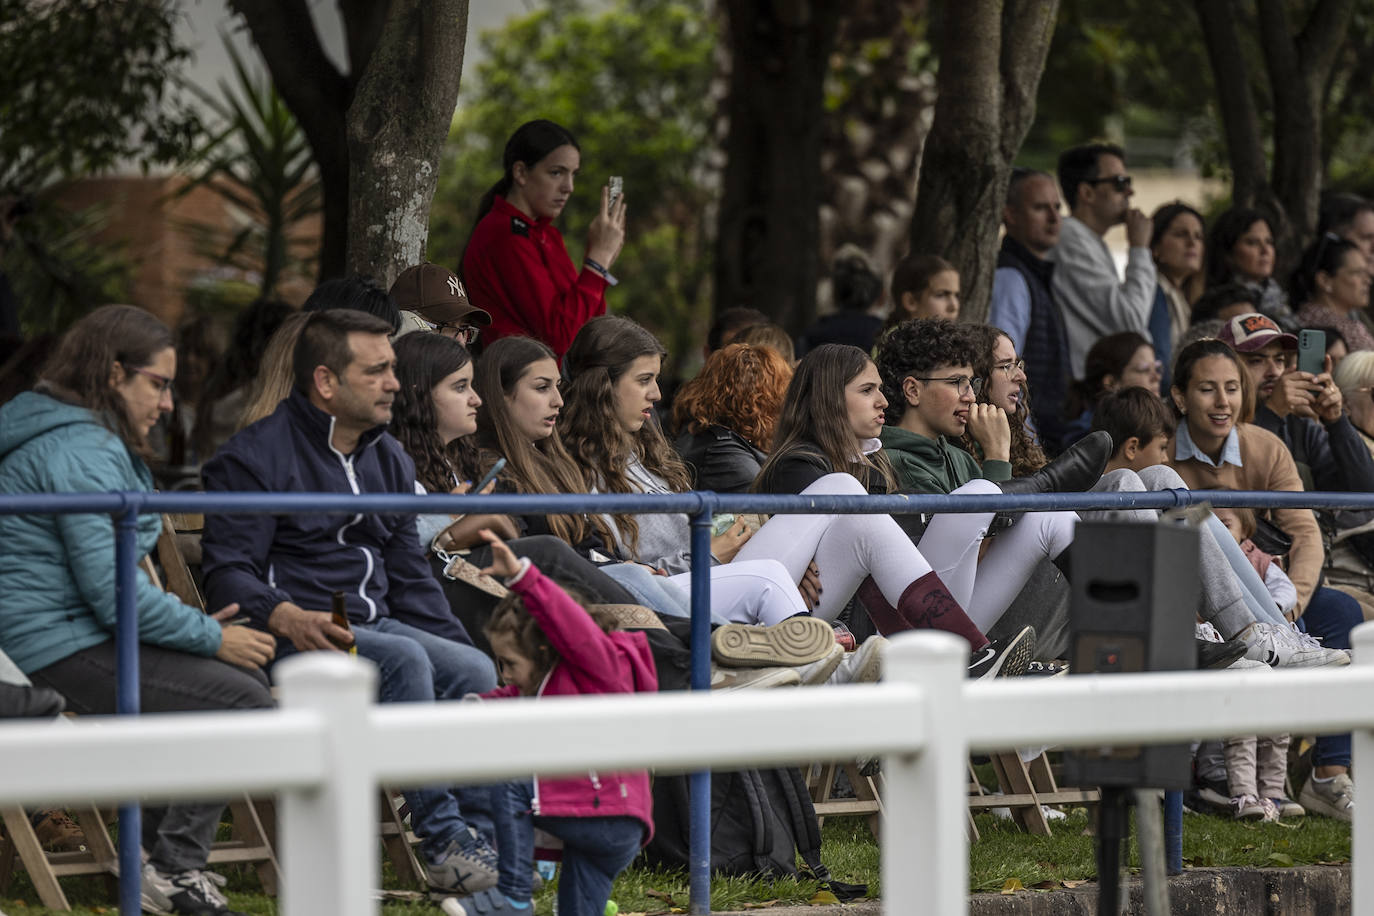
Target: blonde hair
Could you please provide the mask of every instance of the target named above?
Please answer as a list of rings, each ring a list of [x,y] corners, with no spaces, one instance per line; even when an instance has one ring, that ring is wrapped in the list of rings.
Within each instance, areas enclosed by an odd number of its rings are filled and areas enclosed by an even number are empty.
[[[294,382],[294,351],[302,330],[309,317],[308,313],[296,313],[286,319],[269,340],[262,357],[258,374],[253,380],[236,428],[241,429],[270,415],[289,394]]]

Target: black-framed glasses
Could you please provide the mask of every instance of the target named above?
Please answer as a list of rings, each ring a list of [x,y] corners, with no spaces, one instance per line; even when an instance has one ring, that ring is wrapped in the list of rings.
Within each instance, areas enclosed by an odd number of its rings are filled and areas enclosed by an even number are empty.
[[[1018,372],[1023,372],[1025,367],[1025,361],[1022,357],[1011,362],[1003,364],[994,365],[992,369],[1002,371],[1008,379]]]
[[[981,393],[985,379],[978,377],[960,376],[956,376],[935,378],[931,377],[911,377],[914,379],[928,383],[941,382],[954,386],[960,396],[970,392],[975,396]]]
[[[439,333],[447,334],[467,346],[475,342],[480,332],[480,328],[468,324],[448,323],[434,324],[434,330]]]
[[[1131,190],[1133,179],[1129,174],[1119,174],[1119,175],[1089,179],[1084,182],[1091,185],[1104,184],[1111,184],[1116,191],[1121,192]]]

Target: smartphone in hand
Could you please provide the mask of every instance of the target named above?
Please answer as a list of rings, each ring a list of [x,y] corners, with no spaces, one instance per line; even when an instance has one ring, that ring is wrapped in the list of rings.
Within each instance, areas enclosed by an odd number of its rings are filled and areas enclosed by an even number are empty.
[[[1298,339],[1298,350],[1297,367],[1300,371],[1315,375],[1321,374],[1324,370],[1326,351],[1325,332],[1320,330],[1304,329],[1299,332]]]
[[[623,180],[622,176],[611,176],[608,181],[608,210],[613,210],[623,193]]]

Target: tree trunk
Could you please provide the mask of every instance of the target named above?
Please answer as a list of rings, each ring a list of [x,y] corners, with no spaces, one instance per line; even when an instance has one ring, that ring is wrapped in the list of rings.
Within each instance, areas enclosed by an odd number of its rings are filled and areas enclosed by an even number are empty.
[[[808,0],[726,0],[733,61],[726,109],[729,124],[717,246],[715,297],[717,310],[738,305],[754,306],[791,331],[799,331],[812,319],[815,309],[821,177],[822,93],[841,4]]]
[[[1249,75],[1235,23],[1236,17],[1233,0],[1196,0],[1195,5],[1217,92],[1220,112],[1233,179],[1233,200],[1236,206],[1271,208],[1273,202],[1270,188],[1257,107],[1252,93]]]
[[[1258,0],[1258,28],[1274,101],[1275,133],[1272,187],[1286,217],[1275,229],[1280,270],[1296,263],[1303,239],[1310,238],[1316,227],[1323,179],[1322,128],[1324,90],[1353,10],[1353,0],[1320,0],[1296,39],[1283,0]]]
[[[940,57],[935,115],[922,158],[915,211],[910,228],[910,253],[938,254],[953,263],[960,273],[962,292],[961,318],[976,322],[986,318],[996,257],[998,227],[1011,165],[1034,118],[1036,90],[1043,72],[1059,0],[949,0],[944,5],[939,41]]]
[[[387,288],[400,271],[423,260],[430,207],[437,182],[441,153],[456,106],[468,18],[468,0],[392,0],[381,35],[359,80],[347,116],[350,194],[347,221],[347,266],[350,272],[369,274]]]
[[[294,115],[310,143],[321,181],[323,224],[318,276],[323,279],[342,275],[345,271],[349,190],[349,170],[345,114],[352,100],[352,82],[334,66],[319,41],[305,0],[231,0],[231,8],[243,17],[279,93]],[[355,68],[366,64],[354,61]]]

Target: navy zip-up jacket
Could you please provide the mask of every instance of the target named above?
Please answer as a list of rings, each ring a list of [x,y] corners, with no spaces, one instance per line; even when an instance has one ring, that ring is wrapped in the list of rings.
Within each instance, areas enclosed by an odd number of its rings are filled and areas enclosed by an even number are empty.
[[[349,620],[362,624],[388,616],[441,637],[472,644],[465,629],[452,612],[418,542],[414,515],[239,514],[206,516],[203,540],[203,566],[208,606],[219,607],[237,601],[255,626],[265,630],[270,613],[280,603],[287,600],[307,610],[330,611],[334,591],[345,592]],[[330,445],[334,419],[295,390],[271,415],[235,434],[202,469],[207,492],[333,492],[414,494],[414,464],[397,441],[380,426],[363,434],[355,451],[346,457]]]

